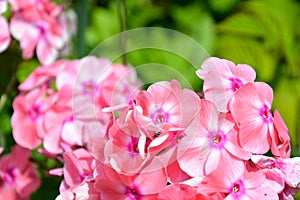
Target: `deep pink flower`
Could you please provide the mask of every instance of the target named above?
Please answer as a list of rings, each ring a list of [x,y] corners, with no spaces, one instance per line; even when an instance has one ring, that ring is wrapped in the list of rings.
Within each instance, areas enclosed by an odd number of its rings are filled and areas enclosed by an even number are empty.
[[[271,137],[274,133],[273,117],[271,111],[271,107],[273,99],[273,91],[271,87],[265,83],[261,82],[256,82],[254,83],[249,83],[245,85],[236,92],[232,99],[230,107],[231,112],[233,117],[239,125],[240,130],[239,133],[239,139],[242,147],[248,150],[252,153],[262,154],[267,152],[270,148],[271,144]]]
[[[6,50],[8,47],[11,41],[11,39],[9,31],[8,23],[6,19],[0,15],[0,31],[1,29],[0,34],[0,53]],[[0,5],[1,6],[1,3]],[[1,7],[0,8],[1,10]]]
[[[272,144],[271,145],[271,150],[274,156],[278,156],[282,158],[289,158],[291,153],[290,138],[288,129],[284,121],[277,110],[275,110],[274,113],[274,126],[275,128],[274,135],[271,135]]]
[[[32,192],[34,192],[38,188],[40,184],[40,180],[37,172],[33,164],[28,161],[30,155],[30,151],[19,146],[15,146],[10,154],[5,155],[0,158],[0,196],[6,198],[7,200],[24,199],[28,198]]]
[[[255,81],[256,74],[253,68],[248,65],[244,64],[238,64],[237,66],[232,62],[224,59],[220,59],[215,57],[211,57],[204,61],[202,65],[202,69],[197,70],[197,74],[200,78],[204,80],[203,89],[204,94],[206,99],[212,101],[220,112],[227,112],[229,108],[228,109],[228,104],[235,92],[241,88],[244,84]]]
[[[43,64],[49,64],[53,62],[59,55],[61,50],[67,45],[71,37],[68,28],[68,24],[67,19],[63,11],[63,6],[58,6],[48,0],[42,0],[20,1],[12,0],[11,2],[13,11],[14,11],[11,19],[10,26],[10,31],[14,38],[20,41],[20,45],[23,52],[22,53],[24,59],[29,59],[33,57],[35,48],[38,59]]]

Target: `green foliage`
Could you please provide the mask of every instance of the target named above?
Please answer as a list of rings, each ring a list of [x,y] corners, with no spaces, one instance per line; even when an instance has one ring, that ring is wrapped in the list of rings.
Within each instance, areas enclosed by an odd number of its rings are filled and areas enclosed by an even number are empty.
[[[296,86],[299,85],[300,71],[300,39],[300,29],[299,25],[300,17],[300,3],[290,0],[267,0],[265,1],[255,0],[240,3],[237,11],[227,17],[216,26],[218,31],[218,38],[216,50],[217,55],[234,61],[238,63],[248,63],[256,69],[258,80],[266,81],[270,83],[275,91],[275,99],[273,107],[278,109],[287,123],[292,139],[293,148],[296,148],[299,137],[299,118],[297,114],[299,110],[299,104],[300,100]]]

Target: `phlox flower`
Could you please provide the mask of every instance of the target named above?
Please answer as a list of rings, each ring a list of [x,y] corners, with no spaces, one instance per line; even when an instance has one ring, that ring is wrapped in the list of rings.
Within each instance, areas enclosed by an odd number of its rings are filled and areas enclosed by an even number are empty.
[[[82,146],[81,138],[79,134],[77,133],[73,116],[73,113],[71,108],[72,102],[71,93],[71,89],[66,86],[53,95],[56,97],[56,101],[53,104],[41,117],[41,123],[37,124],[38,131],[44,135],[43,140],[43,144],[45,149],[49,152],[53,154],[59,154],[65,151],[69,151],[76,146]]]
[[[63,6],[58,6],[48,0],[32,0],[28,1],[12,0],[10,2],[12,6],[13,13],[10,24],[10,31],[14,38],[20,41],[20,45],[22,50],[22,55],[24,59],[29,59],[33,57],[36,48],[36,53],[39,60],[42,64],[51,64],[59,55],[61,50],[68,45],[72,33],[71,32],[72,28],[68,29],[69,28],[67,16],[65,15]]]
[[[94,180],[93,173],[97,165],[97,162],[88,151],[82,148],[78,148],[72,152],[67,152],[63,153],[64,165],[62,172],[64,176],[64,179],[61,184],[60,189],[60,195],[58,198],[66,199],[70,199],[79,198],[80,195],[83,196],[88,194],[92,196],[90,197],[96,199],[100,197],[98,192],[93,189],[94,184]],[[57,171],[58,169],[49,172],[55,175],[61,175]],[[90,187],[90,192],[89,190]]]
[[[218,192],[222,192],[225,196],[224,200],[234,200],[245,199],[249,200],[254,199],[267,199],[274,200],[278,199],[278,194],[273,189],[272,184],[265,184],[266,177],[263,171],[248,172],[243,162],[236,165],[231,167],[224,166],[219,168],[204,178],[198,187],[198,192],[202,192],[208,194]],[[229,159],[228,162],[232,162]]]
[[[196,72],[199,77],[204,80],[203,86],[203,90],[205,99],[212,101],[216,106],[219,112],[228,112],[229,108],[228,107],[230,101],[235,92],[241,88],[244,84],[252,82],[255,80],[256,74],[254,70],[251,66],[244,64],[240,64],[236,65],[232,62],[227,60],[214,57],[211,57],[204,61],[204,62],[201,66],[202,69],[197,70]]]
[[[271,151],[274,156],[277,156],[283,158],[289,158],[291,153],[290,138],[289,134],[288,129],[284,121],[281,116],[277,110],[275,110],[274,113],[274,126],[275,128],[274,133],[275,134],[271,135],[272,144],[271,142]]]
[[[130,174],[137,173],[146,161],[145,156],[145,150],[146,152],[150,141],[149,138],[146,145],[142,148],[139,144],[139,140],[141,136],[139,131],[136,126],[132,123],[128,124],[128,126],[120,128],[114,123],[108,128],[108,135],[109,141],[105,145],[104,151],[106,159],[106,163],[111,165],[114,169],[121,173]]]
[[[262,154],[266,153],[270,149],[271,143],[271,137],[274,136],[274,127],[273,122],[274,120],[271,111],[271,107],[273,99],[273,91],[271,87],[265,83],[261,82],[256,82],[254,83],[249,83],[240,88],[233,97],[231,102],[230,109],[233,117],[237,122],[239,126],[239,139],[242,147],[250,151],[251,153]]]
[[[55,81],[57,76],[64,71],[68,62],[67,60],[59,60],[49,65],[46,65],[38,67],[27,77],[25,81],[18,86],[19,91],[29,91],[34,89],[40,87],[45,84],[49,87],[53,81]],[[56,87],[59,89],[61,88]]]
[[[196,134],[189,134],[180,141],[178,151],[178,161],[181,168],[187,173],[193,177],[197,176],[206,175],[226,164],[229,164],[225,167],[232,167],[243,161],[241,160],[246,160],[250,158],[250,154],[239,146],[237,138],[237,133],[234,128],[235,123],[226,118],[226,114],[218,114],[217,110],[213,103],[206,100],[201,100],[201,109],[199,115],[199,121],[194,130]]]
[[[79,185],[72,188],[67,189],[69,190],[64,190],[54,199],[57,200],[74,200],[75,198],[81,200],[101,200],[100,198],[100,194],[94,187],[94,183],[92,182],[83,182],[83,183]],[[59,188],[62,190],[62,187]]]
[[[118,173],[111,168],[102,165],[98,165],[96,170],[94,174],[95,178],[95,189],[99,191],[101,195],[101,199],[106,200],[112,200],[110,199],[119,200],[125,200],[123,199],[130,200],[137,199],[141,200],[156,199],[159,192],[161,192],[167,183],[167,179],[163,169],[158,170],[146,173],[142,171],[132,176],[127,176]]]
[[[138,78],[137,79],[137,74],[135,69],[131,67],[120,64],[114,64],[112,63],[107,70],[108,70],[107,75],[104,79],[100,82],[99,89],[101,93],[99,100],[100,104],[104,107],[111,107],[123,105],[128,105],[134,94],[141,90],[139,88],[142,84]]]
[[[14,112],[11,119],[12,130],[13,136],[17,144],[23,147],[30,149],[34,149],[40,145],[45,134],[42,132],[38,131],[38,125],[42,123],[42,116],[49,108],[53,103],[55,99],[53,95],[52,96],[47,92],[47,87],[40,87],[42,88],[37,88],[31,91],[26,94],[22,93],[15,98],[13,102],[13,106]],[[46,96],[48,95],[50,95],[47,99]]]
[[[12,154],[3,155],[0,159],[0,196],[9,200],[24,199],[29,198],[32,192],[34,192],[38,188],[40,184],[40,180],[37,171],[34,166],[33,163],[29,162],[30,150],[26,149],[19,146],[15,146],[12,150]]]
[[[293,188],[295,188],[299,185],[300,181],[300,159],[299,157],[289,158],[274,158],[261,155],[252,155],[251,160],[255,165],[257,168],[265,170],[267,172],[273,173],[273,174],[278,176],[278,180],[282,179],[286,184]],[[282,173],[278,173],[279,170]]]
[[[134,107],[133,114],[134,120],[137,124],[139,126],[149,132],[149,137],[153,137],[154,132],[162,132],[169,131],[184,130],[192,121],[199,110],[199,99],[195,92],[188,89],[182,89],[178,81],[174,80],[170,82],[158,82],[150,86],[146,91],[142,91],[134,97]]]
[[[11,39],[9,31],[8,23],[6,19],[0,15],[0,31],[1,29],[0,34],[0,53],[4,52],[8,47],[11,41]],[[1,10],[1,6],[2,4],[0,4],[0,12]],[[1,0],[0,2],[1,3]]]

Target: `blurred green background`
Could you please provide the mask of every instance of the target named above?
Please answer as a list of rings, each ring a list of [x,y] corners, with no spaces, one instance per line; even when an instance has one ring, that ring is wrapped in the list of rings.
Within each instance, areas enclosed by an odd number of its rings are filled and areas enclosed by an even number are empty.
[[[78,13],[78,34],[74,37],[72,53],[69,58],[79,58],[86,55],[101,42],[122,30],[143,27],[163,27],[179,31],[193,38],[204,47],[210,56],[216,56],[231,60],[236,63],[245,63],[254,67],[257,73],[257,81],[263,81],[269,83],[274,90],[274,96],[273,109],[278,109],[285,121],[289,129],[292,143],[292,157],[300,155],[300,67],[300,1],[290,0],[251,0],[247,1],[237,0],[131,0],[77,0],[71,1],[67,0],[61,1],[57,0],[58,3],[64,2]],[[39,66],[38,61],[34,59],[29,61],[22,61],[18,43],[14,41],[6,52],[0,55],[0,91],[1,95],[0,104],[0,144],[7,149],[14,144],[11,134],[10,119],[12,112],[11,102],[17,94],[17,85],[25,79],[32,70]],[[137,66],[144,63],[154,62],[172,66],[186,77],[194,89],[201,91],[201,82],[195,75],[190,73],[191,66],[183,60],[176,58],[169,53],[153,50],[143,50],[127,54],[127,62],[133,66]],[[60,179],[47,178],[44,172],[56,164],[48,160],[41,170],[41,175],[43,179],[43,185],[32,197],[32,199],[53,199],[57,196]],[[33,158],[45,163],[45,159],[33,152]],[[185,43],[177,45],[184,49]]]

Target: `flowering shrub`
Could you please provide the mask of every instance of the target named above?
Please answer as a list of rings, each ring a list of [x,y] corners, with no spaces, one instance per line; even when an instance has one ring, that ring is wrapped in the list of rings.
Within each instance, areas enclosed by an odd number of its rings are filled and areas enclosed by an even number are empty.
[[[16,144],[11,152],[0,156],[0,196],[9,199],[27,199],[41,184],[35,161],[30,154],[33,150],[59,164],[48,171],[48,175],[62,177],[57,200],[86,199],[90,200],[107,199],[128,199],[132,200],[149,199],[169,200],[180,199],[192,200],[209,199],[292,199],[300,188],[300,157],[291,158],[290,138],[288,129],[278,111],[272,109],[273,91],[269,85],[263,82],[256,82],[256,72],[251,66],[244,64],[235,64],[231,61],[214,57],[207,58],[195,72],[203,82],[203,92],[183,88],[177,80],[159,81],[145,87],[139,77],[135,67],[114,63],[110,59],[91,56],[71,60],[65,59],[55,60],[68,48],[72,34],[76,31],[73,13],[66,13],[63,7],[46,0],[9,0],[12,9],[11,20],[0,16],[0,52],[6,51],[10,43],[11,35],[20,42],[23,59],[31,59],[35,53],[42,66],[37,68],[18,86],[19,92],[13,102],[13,114],[11,118],[12,134]],[[7,10],[7,1],[0,0],[0,15]],[[0,154],[4,150],[0,146]]]
[[[290,142],[288,130],[277,109],[273,115],[271,109],[273,94],[272,88],[263,82],[255,82],[255,71],[248,65],[236,65],[227,60],[216,58],[208,58],[197,72],[200,78],[204,80],[204,98],[200,98],[197,93],[189,89],[182,89],[178,81],[174,80],[170,82],[165,81],[154,83],[145,90],[140,88],[142,84],[137,78],[134,68],[112,63],[106,59],[90,56],[77,60],[60,60],[50,65],[39,67],[19,86],[21,92],[13,102],[14,112],[12,117],[13,135],[18,145],[28,149],[43,148],[39,151],[49,157],[63,160],[63,167],[50,170],[50,174],[64,177],[60,189],[60,194],[56,199],[179,199],[260,199],[290,199],[298,189],[300,168],[300,158],[290,158]],[[4,182],[9,185],[11,180],[2,175]]]

